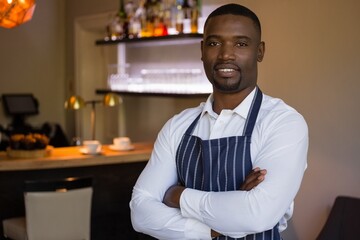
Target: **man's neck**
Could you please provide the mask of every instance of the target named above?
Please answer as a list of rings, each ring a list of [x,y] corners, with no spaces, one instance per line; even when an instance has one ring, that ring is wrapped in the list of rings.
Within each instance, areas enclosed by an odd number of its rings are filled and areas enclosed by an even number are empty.
[[[220,114],[222,110],[227,109],[231,110],[235,109],[238,105],[242,103],[245,98],[253,91],[255,87],[250,87],[252,88],[247,88],[239,92],[230,94],[228,93],[224,93],[216,91],[214,91],[213,96],[214,100],[213,105],[213,111],[218,114]]]

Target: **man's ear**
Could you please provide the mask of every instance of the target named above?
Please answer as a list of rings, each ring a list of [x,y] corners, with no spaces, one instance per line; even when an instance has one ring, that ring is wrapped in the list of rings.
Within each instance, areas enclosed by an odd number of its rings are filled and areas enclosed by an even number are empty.
[[[261,62],[263,60],[265,52],[265,42],[262,41],[262,43],[261,41],[258,47],[257,60],[259,62]]]

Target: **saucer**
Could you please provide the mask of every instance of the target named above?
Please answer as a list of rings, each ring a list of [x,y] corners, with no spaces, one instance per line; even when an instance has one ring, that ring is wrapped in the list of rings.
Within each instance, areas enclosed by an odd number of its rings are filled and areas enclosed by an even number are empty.
[[[83,146],[81,149],[80,147],[80,151],[82,154],[91,155],[97,155],[102,153],[101,149],[98,151],[94,153],[87,152],[89,151],[85,148]]]
[[[114,145],[109,145],[109,149],[116,151],[127,151],[132,150],[134,149],[134,145],[130,145],[127,147],[122,147]]]

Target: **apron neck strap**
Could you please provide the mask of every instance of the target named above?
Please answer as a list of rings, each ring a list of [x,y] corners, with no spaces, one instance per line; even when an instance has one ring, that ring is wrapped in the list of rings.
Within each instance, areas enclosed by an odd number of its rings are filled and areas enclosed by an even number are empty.
[[[254,128],[255,124],[259,111],[262,101],[263,95],[260,89],[257,86],[256,90],[255,95],[252,102],[251,106],[249,110],[248,117],[245,124],[243,134],[245,136],[251,136]]]

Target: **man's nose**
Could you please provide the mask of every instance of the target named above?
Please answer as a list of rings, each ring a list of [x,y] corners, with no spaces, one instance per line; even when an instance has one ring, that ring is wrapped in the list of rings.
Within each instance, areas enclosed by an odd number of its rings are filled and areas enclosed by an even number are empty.
[[[218,57],[223,60],[232,60],[236,57],[235,56],[234,50],[232,45],[228,44],[223,44],[221,47],[219,54],[219,56]]]

